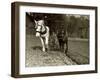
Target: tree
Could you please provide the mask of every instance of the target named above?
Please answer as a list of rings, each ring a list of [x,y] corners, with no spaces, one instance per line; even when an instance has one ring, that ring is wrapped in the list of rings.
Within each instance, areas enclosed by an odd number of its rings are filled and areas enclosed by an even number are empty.
[[[71,36],[75,29],[76,28],[77,20],[75,17],[76,16],[70,16],[70,18],[68,24],[68,29],[67,27],[69,35]]]

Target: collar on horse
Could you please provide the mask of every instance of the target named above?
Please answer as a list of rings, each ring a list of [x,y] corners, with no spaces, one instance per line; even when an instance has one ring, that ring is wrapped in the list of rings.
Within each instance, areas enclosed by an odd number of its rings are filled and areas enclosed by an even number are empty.
[[[38,32],[42,35],[46,33],[47,31],[46,25],[45,27],[44,25],[45,30],[43,31],[35,31]],[[41,30],[42,30],[42,26],[40,25],[38,26],[41,26]]]

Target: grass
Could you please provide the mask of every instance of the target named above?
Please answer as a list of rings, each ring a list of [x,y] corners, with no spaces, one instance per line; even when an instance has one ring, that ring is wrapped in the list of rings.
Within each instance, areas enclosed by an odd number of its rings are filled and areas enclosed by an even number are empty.
[[[69,40],[68,43],[68,48],[69,46],[68,50],[69,48],[67,55],[74,61],[79,64],[89,64],[89,42],[87,41],[73,40],[74,41]]]

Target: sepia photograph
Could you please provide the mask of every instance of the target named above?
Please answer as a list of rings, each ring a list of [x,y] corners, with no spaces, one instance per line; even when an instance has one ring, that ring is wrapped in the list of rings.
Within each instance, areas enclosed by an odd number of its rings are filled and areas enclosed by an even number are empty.
[[[26,54],[26,62],[25,66],[27,67],[44,66],[50,66],[73,65],[89,64],[89,15],[71,14],[56,14],[38,13],[26,12],[26,50],[25,56]]]

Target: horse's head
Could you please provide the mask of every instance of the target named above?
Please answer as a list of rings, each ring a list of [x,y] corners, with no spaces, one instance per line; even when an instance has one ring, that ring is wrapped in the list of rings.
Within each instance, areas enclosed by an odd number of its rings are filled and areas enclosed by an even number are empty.
[[[36,37],[40,37],[41,32],[42,28],[42,27],[44,24],[44,20],[40,20],[36,21],[35,19],[35,23],[36,33]]]

